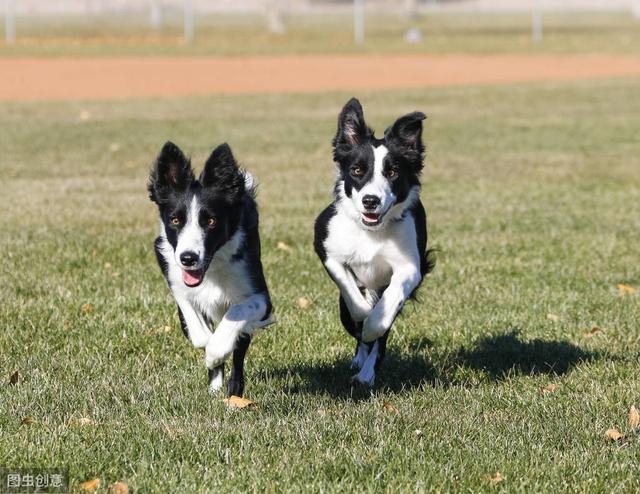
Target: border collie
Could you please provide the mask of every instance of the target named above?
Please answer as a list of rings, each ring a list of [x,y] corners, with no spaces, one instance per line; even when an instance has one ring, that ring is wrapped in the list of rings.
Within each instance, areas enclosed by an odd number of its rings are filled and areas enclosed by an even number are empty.
[[[155,241],[155,251],[158,263],[175,299],[183,332],[195,347],[205,349],[205,363],[208,370],[209,391],[215,392],[223,386],[224,362],[233,352],[232,367],[227,390],[228,395],[242,396],[244,388],[243,368],[245,355],[256,330],[271,323],[271,303],[261,264],[257,206],[255,200],[255,187],[251,175],[238,167],[228,144],[219,145],[207,159],[200,177],[196,179],[189,160],[175,144],[167,142],[162,149],[151,171],[148,188],[150,199],[158,205],[160,218],[160,234]],[[218,322],[215,332],[211,331],[210,324]]]
[[[373,387],[376,371],[384,358],[389,330],[406,300],[412,296],[434,264],[427,246],[426,214],[420,199],[419,176],[423,167],[422,121],[426,118],[423,113],[414,112],[401,117],[378,139],[366,124],[360,102],[353,97],[344,107],[339,115],[337,133],[333,141],[334,160],[338,166],[338,175],[334,190],[334,201],[316,218],[314,247],[328,273],[339,289],[340,318],[344,327],[357,341],[355,354],[351,366],[359,371],[351,381]]]

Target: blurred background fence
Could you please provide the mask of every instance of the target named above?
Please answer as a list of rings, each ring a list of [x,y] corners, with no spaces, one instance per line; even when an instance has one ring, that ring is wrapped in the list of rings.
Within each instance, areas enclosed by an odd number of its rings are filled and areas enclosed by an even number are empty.
[[[343,29],[352,30],[352,39],[356,44],[363,42],[368,32],[368,20],[397,22],[402,21],[406,24],[405,43],[419,43],[426,34],[422,26],[412,26],[411,21],[426,17],[466,16],[477,21],[481,17],[503,18],[502,25],[526,25],[533,41],[543,38],[547,20],[561,15],[564,23],[586,16],[595,21],[597,16],[616,15],[640,18],[640,0],[55,0],[1,0],[3,5],[5,44],[13,44],[23,36],[30,39],[53,34],[63,35],[69,33],[90,35],[96,32],[116,34],[125,30],[130,34],[147,30],[156,31],[166,30],[179,35],[183,42],[190,42],[202,31],[231,23],[250,25],[271,34],[284,34],[297,27],[311,23],[316,25],[342,23]]]

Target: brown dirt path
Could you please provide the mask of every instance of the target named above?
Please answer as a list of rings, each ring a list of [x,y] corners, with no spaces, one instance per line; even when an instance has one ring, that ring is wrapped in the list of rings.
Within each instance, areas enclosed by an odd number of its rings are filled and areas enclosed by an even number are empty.
[[[631,76],[640,76],[640,58],[596,55],[582,56],[461,55],[313,55],[303,56],[167,58],[147,57],[101,58],[32,58],[0,59],[0,101],[19,101],[101,99],[141,97],[231,94],[372,90],[455,85],[494,84],[530,81],[564,81]]]

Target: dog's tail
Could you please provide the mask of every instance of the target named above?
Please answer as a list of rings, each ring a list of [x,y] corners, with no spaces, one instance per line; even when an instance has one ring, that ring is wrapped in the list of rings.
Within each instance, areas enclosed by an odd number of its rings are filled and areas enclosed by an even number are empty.
[[[430,273],[434,270],[436,265],[437,255],[438,250],[434,248],[429,248],[431,249],[427,249],[421,262],[421,273],[423,277]]]
[[[420,301],[417,295],[419,288],[420,288],[425,277],[435,269],[438,249],[434,248],[430,248],[425,251],[424,255],[421,260],[421,271],[422,279],[419,284],[414,290],[409,297],[411,299],[416,302]]]

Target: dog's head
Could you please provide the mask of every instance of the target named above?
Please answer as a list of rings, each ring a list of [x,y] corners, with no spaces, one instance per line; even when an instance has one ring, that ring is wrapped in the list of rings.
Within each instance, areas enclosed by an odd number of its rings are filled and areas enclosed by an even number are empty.
[[[162,149],[151,171],[148,188],[150,199],[158,205],[161,220],[168,243],[173,247],[176,262],[183,271],[183,281],[188,286],[196,286],[200,284],[213,256],[232,236],[236,232],[240,220],[242,199],[246,193],[244,173],[239,169],[229,146],[225,144],[218,146],[207,159],[200,177],[196,179],[189,160],[177,146],[171,142],[167,142]]]
[[[382,139],[375,138],[373,131],[366,125],[361,104],[357,99],[353,98],[344,106],[339,116],[337,133],[333,141],[335,162],[340,170],[335,192],[348,204],[353,215],[357,215],[361,226],[369,230],[383,229],[388,220],[402,213],[402,205],[419,184],[419,176],[423,166],[424,145],[422,139],[422,122],[426,117],[422,112],[414,112],[401,117],[386,130]]]

